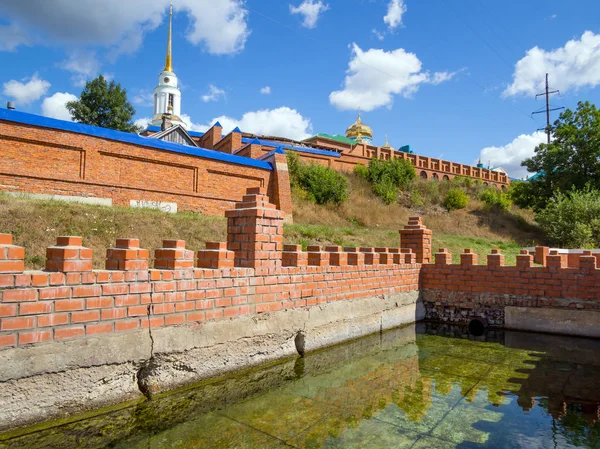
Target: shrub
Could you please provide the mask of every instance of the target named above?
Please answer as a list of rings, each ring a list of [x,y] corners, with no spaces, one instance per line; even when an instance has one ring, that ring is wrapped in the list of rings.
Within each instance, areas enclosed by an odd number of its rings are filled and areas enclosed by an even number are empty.
[[[384,178],[389,178],[389,181],[384,182],[391,182],[398,188],[406,188],[410,183],[416,177],[416,173],[414,167],[410,161],[401,159],[381,160],[374,158],[370,160],[368,167],[368,179],[373,185],[383,181]]]
[[[368,180],[369,178],[369,169],[365,166],[359,164],[354,167],[353,172],[356,175],[363,179]]]
[[[559,245],[569,247],[600,247],[600,191],[591,189],[589,186],[579,191],[572,191],[565,194],[558,192],[552,197],[545,208],[535,215],[536,220],[551,241]]]
[[[466,193],[462,189],[458,188],[451,188],[447,193],[444,200],[444,205],[449,211],[454,210],[461,209],[465,208],[468,204],[468,197]]]
[[[452,184],[463,187],[467,187],[467,188],[471,187],[472,183],[472,178],[464,176],[455,176],[452,180]]]
[[[288,168],[290,177],[290,184],[293,188],[299,186],[302,173],[302,169],[305,165],[300,159],[296,153],[292,151],[288,151],[286,152]]]
[[[328,167],[317,164],[305,164],[294,152],[287,152],[288,169],[290,174],[290,186],[297,191],[300,197],[319,204],[325,204],[332,203],[338,205],[348,198],[348,181],[345,176]]]
[[[390,204],[396,201],[398,197],[398,188],[391,179],[387,176],[386,176],[373,185],[373,192],[383,200],[385,204]]]
[[[510,196],[506,193],[500,190],[491,188],[487,188],[480,193],[479,199],[485,203],[489,208],[496,208],[505,211],[509,211],[511,207],[512,203]]]
[[[414,166],[409,161],[401,159],[381,160],[373,158],[371,159],[367,168],[367,178],[373,186],[373,192],[383,200],[387,205],[397,200],[397,192],[399,188],[407,188],[416,176]],[[360,168],[359,172],[364,172]]]

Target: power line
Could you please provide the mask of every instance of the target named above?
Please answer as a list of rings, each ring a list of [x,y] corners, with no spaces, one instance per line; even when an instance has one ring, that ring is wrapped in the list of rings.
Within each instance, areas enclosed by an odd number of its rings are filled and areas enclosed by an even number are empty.
[[[547,135],[547,144],[550,145],[551,133],[550,116],[550,112],[558,110],[565,109],[564,107],[550,108],[549,96],[556,93],[560,94],[559,90],[555,90],[551,91],[549,90],[548,73],[546,73],[545,84],[545,92],[536,95],[536,99],[540,96],[545,96],[546,104],[545,109],[536,111],[532,113],[532,115],[537,114],[544,112],[546,113],[546,120],[547,124],[545,128],[541,128],[537,130],[545,130]]]

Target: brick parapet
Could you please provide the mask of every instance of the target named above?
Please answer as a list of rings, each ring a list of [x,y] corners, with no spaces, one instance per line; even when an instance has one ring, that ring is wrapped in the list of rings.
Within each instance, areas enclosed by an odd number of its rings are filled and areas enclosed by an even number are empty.
[[[548,255],[556,259],[547,266],[533,266],[533,256],[526,251],[527,254],[518,254],[516,266],[503,266],[503,257],[497,249],[488,257],[488,265],[478,265],[470,263],[452,264],[452,256],[443,248],[436,255],[436,263],[423,265],[421,271],[421,288],[445,292],[460,292],[477,294],[471,298],[478,301],[480,297],[486,296],[498,304],[508,305],[518,305],[518,296],[529,297],[528,306],[533,300],[533,306],[542,307],[568,307],[600,310],[600,274],[600,270],[596,268],[596,258],[588,254],[580,255],[580,268],[570,268],[562,266],[560,257],[556,255]],[[515,303],[510,302],[511,295]]]
[[[0,348],[28,345],[60,340],[88,337],[101,333],[122,332],[149,326],[158,327],[232,318],[238,316],[286,309],[303,308],[319,304],[343,300],[351,300],[414,290],[418,288],[419,268],[417,264],[392,265],[280,267],[257,270],[250,268],[182,269],[135,271],[95,270],[88,273],[54,273],[35,271],[0,275]]]

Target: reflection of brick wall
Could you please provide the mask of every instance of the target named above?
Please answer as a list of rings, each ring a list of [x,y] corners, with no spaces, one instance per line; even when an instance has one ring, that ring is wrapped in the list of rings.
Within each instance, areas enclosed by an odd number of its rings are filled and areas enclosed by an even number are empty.
[[[275,175],[267,163],[262,167],[239,163],[164,150],[160,148],[110,139],[88,134],[73,132],[63,129],[53,129],[14,121],[0,120],[0,144],[2,148],[2,162],[0,166],[0,190],[17,193],[44,194],[111,199],[114,205],[130,206],[130,200],[177,203],[178,210],[191,210],[213,215],[221,215],[239,201],[249,186],[267,189],[270,200],[278,206],[282,205],[287,213],[291,213],[289,186],[281,183],[274,187]],[[219,128],[213,128],[213,134],[206,136],[207,140],[220,138]],[[234,136],[223,142],[223,146],[231,146]],[[287,165],[283,159],[278,165]],[[21,114],[28,117],[37,117],[27,114]],[[54,121],[59,124],[66,122]]]
[[[197,252],[198,265],[208,268],[194,268],[194,255],[181,240],[166,240],[154,255],[154,269],[148,270],[149,255],[137,239],[118,239],[116,247],[107,251],[107,270],[92,270],[90,262],[92,251],[84,246],[80,237],[62,237],[49,252],[51,256],[44,271],[23,271],[24,249],[13,245],[11,236],[0,233],[0,348],[28,345],[142,328],[188,324],[285,309],[302,308],[319,304],[417,290],[420,265],[413,263],[394,263],[390,258],[384,266],[364,263],[358,265],[282,266],[282,239],[283,213],[267,202],[263,191],[252,188],[236,208],[229,212],[228,243],[207,243],[207,249]]]

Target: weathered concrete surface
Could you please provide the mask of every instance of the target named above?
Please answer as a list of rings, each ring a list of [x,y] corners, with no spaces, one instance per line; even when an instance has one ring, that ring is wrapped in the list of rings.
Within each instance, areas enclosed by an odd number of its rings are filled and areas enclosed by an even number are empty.
[[[525,330],[533,332],[540,332],[597,338],[600,338],[600,312],[592,310],[578,309],[547,308],[521,307],[507,306],[505,309],[505,327],[509,329]]]
[[[15,348],[0,352],[0,431],[143,397],[142,392],[150,394],[171,389],[231,371],[254,366],[298,354],[297,341],[303,340],[303,350],[309,351],[417,321],[424,317],[424,309],[418,300],[418,291],[324,304],[300,310],[286,310],[242,317],[230,320],[200,323],[193,326],[176,326],[152,329],[143,329],[116,336],[109,334],[83,340],[54,343],[28,348]]]

